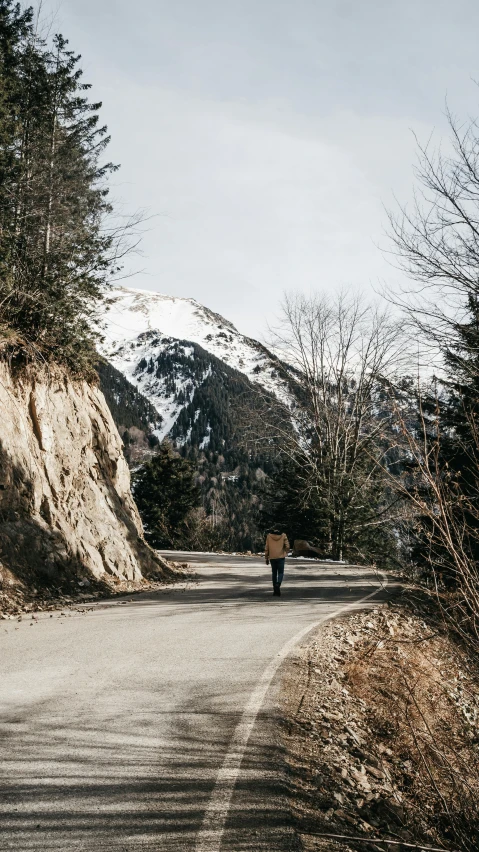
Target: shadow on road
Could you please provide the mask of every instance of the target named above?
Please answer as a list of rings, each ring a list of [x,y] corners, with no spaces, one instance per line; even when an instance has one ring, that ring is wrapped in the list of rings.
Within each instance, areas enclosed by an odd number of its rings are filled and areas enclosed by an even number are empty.
[[[27,852],[121,850],[127,852],[148,849],[182,852],[192,849],[221,763],[246,702],[242,681],[231,679],[227,694],[222,694],[215,679],[209,677],[210,657],[189,690],[187,700],[169,701],[167,675],[144,682],[122,678],[121,646],[112,645],[118,705],[102,705],[101,683],[90,708],[73,696],[53,706],[51,700],[11,702],[0,722],[2,773],[0,780],[0,850]],[[365,569],[327,569],[314,572],[288,568],[281,598],[272,598],[268,571],[259,565],[257,578],[252,572],[218,566],[182,589],[173,586],[162,592],[141,593],[126,604],[112,603],[111,616],[119,627],[117,634],[127,644],[132,623],[136,617],[169,618],[182,607],[207,613],[229,608],[226,618],[269,619],[269,608],[282,607],[300,626],[315,620],[315,602],[323,604],[317,615],[350,603],[371,593],[378,584],[373,574]],[[263,713],[258,719],[243,762],[226,829],[225,850],[291,850],[295,848],[286,802],[287,781],[275,714]],[[168,628],[164,635],[181,639]],[[95,659],[84,662],[94,671]],[[149,624],[144,636],[153,635]]]
[[[185,707],[173,714],[176,741],[174,749],[148,737],[155,719],[135,720],[135,729],[143,728],[143,734],[134,738],[123,732],[121,718],[112,718],[109,725],[98,728],[85,717],[70,721],[48,718],[48,704],[20,711],[2,725],[3,746],[9,746],[9,759],[4,762],[0,790],[0,850],[28,851],[121,849],[130,852],[137,849],[174,850],[194,849],[194,838],[200,827],[213,787],[216,772],[227,747],[239,714],[208,710],[200,713],[192,707]],[[245,755],[240,783],[234,799],[228,827],[235,835],[234,849],[249,848],[240,837],[256,838],[255,848],[281,849],[288,821],[286,808],[277,806],[284,794],[282,749],[273,738],[263,736]],[[211,696],[213,705],[222,696]],[[32,762],[32,754],[42,756]]]
[[[155,606],[169,602],[176,604],[201,607],[210,606],[249,606],[253,603],[279,606],[331,602],[338,606],[346,605],[373,592],[381,583],[381,578],[366,569],[349,569],[340,573],[330,571],[314,574],[287,568],[279,599],[273,596],[269,571],[258,571],[258,576],[244,575],[218,566],[218,570],[209,573],[207,578],[192,579],[184,589],[170,587],[165,591],[144,592],[134,596],[129,606]],[[383,593],[378,591],[378,601]]]

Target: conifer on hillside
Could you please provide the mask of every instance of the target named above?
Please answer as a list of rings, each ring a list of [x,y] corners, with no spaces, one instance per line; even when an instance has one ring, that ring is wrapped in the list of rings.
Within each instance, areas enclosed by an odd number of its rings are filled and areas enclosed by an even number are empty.
[[[104,285],[118,268],[119,249],[118,232],[107,228],[106,223],[112,212],[105,180],[117,167],[103,159],[109,140],[106,127],[99,120],[100,103],[88,100],[89,85],[83,83],[78,56],[69,49],[67,41],[59,34],[49,43],[38,35],[32,7],[25,10],[11,0],[0,0],[0,335],[5,340],[16,341],[32,354],[67,364],[72,370],[89,373],[95,357],[91,321],[104,295]]]
[[[173,452],[171,445],[165,442],[160,447],[157,455],[143,465],[133,478],[133,492],[145,529],[145,538],[154,548],[173,548],[181,545],[187,537],[187,515],[200,503],[200,492],[195,483],[195,471],[191,463]]]
[[[446,372],[446,376],[441,383],[441,390],[424,396],[421,402],[422,421],[417,426],[427,448],[428,472],[421,458],[417,458],[412,466],[415,473],[414,486],[421,496],[425,510],[420,516],[421,522],[417,530],[413,555],[421,565],[432,566],[439,571],[445,583],[455,585],[457,570],[449,550],[463,551],[463,558],[477,564],[479,557],[479,364],[479,301],[471,295],[468,300],[469,316],[454,323],[454,333],[443,353]],[[447,539],[437,533],[436,519],[438,495],[445,502],[450,520]]]

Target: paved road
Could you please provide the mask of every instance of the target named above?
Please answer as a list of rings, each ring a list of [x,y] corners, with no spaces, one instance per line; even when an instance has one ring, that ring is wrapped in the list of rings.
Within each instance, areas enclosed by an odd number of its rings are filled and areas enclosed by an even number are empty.
[[[194,583],[133,597],[130,602],[95,605],[87,613],[40,615],[38,623],[0,621],[0,849],[76,852],[162,850],[181,852],[237,852],[241,850],[290,850],[295,848],[282,797],[281,756],[274,725],[280,663],[297,641],[322,619],[376,592],[365,605],[374,605],[382,594],[378,578],[366,570],[289,560],[282,598],[273,598],[264,564],[257,558],[180,554],[178,558],[188,558],[199,574]]]

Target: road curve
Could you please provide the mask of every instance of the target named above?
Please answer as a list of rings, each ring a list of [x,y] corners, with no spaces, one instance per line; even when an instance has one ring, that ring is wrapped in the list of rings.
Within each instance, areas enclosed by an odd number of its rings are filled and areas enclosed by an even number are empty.
[[[385,594],[381,579],[367,569],[288,560],[282,598],[273,598],[267,570],[260,559],[249,557],[178,554],[178,559],[188,559],[198,573],[196,579],[182,586],[91,606],[86,613],[40,615],[38,622],[0,622],[0,850],[35,851],[157,850],[195,852],[237,852],[241,850],[294,850],[294,839],[282,804],[281,753],[273,727],[281,661],[310,629],[346,608],[373,605]]]

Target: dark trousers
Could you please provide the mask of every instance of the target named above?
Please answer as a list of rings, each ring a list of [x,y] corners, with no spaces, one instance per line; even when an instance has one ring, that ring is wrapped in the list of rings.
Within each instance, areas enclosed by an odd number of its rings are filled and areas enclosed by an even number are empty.
[[[276,585],[280,586],[283,580],[285,563],[285,558],[281,558],[277,559],[271,559],[272,577],[273,585],[276,586]]]

